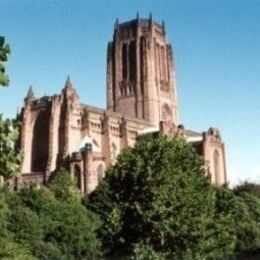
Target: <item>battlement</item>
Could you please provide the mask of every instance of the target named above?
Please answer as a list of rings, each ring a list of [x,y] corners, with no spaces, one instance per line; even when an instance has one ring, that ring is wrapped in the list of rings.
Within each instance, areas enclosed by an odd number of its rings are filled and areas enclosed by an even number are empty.
[[[114,40],[118,39],[123,40],[132,39],[137,37],[138,36],[147,35],[148,32],[152,33],[153,31],[159,38],[160,36],[161,40],[166,40],[165,37],[165,32],[164,23],[163,21],[161,25],[158,23],[154,22],[151,18],[149,19],[141,19],[137,18],[127,22],[119,23],[117,19],[114,28]]]
[[[161,25],[158,23],[152,20],[153,19],[136,18],[137,19],[133,19],[133,20],[121,23],[116,23],[115,26],[115,30],[118,29],[123,29],[127,27],[135,27],[137,26],[145,28],[151,28],[152,25],[158,29],[164,30],[164,26],[163,24]]]
[[[48,106],[52,103],[55,102],[61,102],[62,98],[62,96],[60,95],[54,95],[52,96],[43,96],[39,98],[36,98],[28,100],[25,99],[25,103],[31,105],[29,106],[33,109]]]

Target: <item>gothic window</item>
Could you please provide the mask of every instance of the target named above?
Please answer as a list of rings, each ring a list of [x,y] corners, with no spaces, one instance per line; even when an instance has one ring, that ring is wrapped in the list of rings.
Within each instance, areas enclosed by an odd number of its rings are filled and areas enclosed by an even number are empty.
[[[168,82],[170,79],[170,70],[169,65],[170,67],[169,53],[168,48],[169,48],[167,44],[166,53],[166,66],[167,78],[166,78]]]
[[[161,59],[160,46],[161,45],[157,44],[157,62],[158,68],[157,66],[159,73],[159,77],[161,81],[162,79],[162,68],[161,63],[162,63]]]
[[[214,170],[215,180],[216,184],[219,184],[219,177],[220,179],[219,173],[220,175],[219,170],[219,152],[216,150],[215,150],[213,155],[214,165]]]
[[[33,129],[32,148],[32,153],[31,168],[33,172],[41,171],[45,171],[47,166],[48,158],[48,151],[49,145],[48,147],[49,139],[49,126],[50,114],[48,109],[40,111],[35,121]]]
[[[154,54],[155,68],[155,77],[157,82],[158,80],[158,74],[157,76],[158,67],[157,52],[157,45],[155,37],[154,39]]]
[[[145,56],[144,49],[144,38],[142,35],[140,42],[139,54],[140,60],[140,78],[141,92],[142,96],[144,92],[143,88],[144,78],[145,77],[144,72],[144,54]]]
[[[136,42],[132,41],[129,46],[129,78],[131,82],[135,82],[136,76],[136,48],[135,43]],[[130,89],[130,92],[133,92],[133,89]]]
[[[170,115],[171,115],[169,106],[166,104],[165,103],[162,107],[161,112],[161,120],[164,121],[168,121],[170,117]]]
[[[165,55],[164,48],[165,47],[161,46],[161,60],[162,74],[162,79],[165,80],[166,76],[166,72],[165,59]]]
[[[122,76],[123,80],[126,80],[127,78],[127,44],[123,44],[122,49]]]
[[[77,165],[75,165],[73,173],[73,177],[75,186],[80,190],[81,190],[81,171],[79,166]]]
[[[115,144],[116,143],[112,143],[112,148],[111,146],[112,150],[111,148],[111,154],[112,160],[115,160],[117,155],[117,148]]]
[[[104,176],[104,168],[102,164],[100,164],[97,169],[97,181],[99,184],[102,180]]]

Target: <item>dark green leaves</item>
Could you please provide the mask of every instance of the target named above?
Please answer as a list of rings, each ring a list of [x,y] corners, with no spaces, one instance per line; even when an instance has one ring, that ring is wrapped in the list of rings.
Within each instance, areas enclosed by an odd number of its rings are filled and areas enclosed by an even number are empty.
[[[100,243],[96,235],[96,230],[100,225],[98,216],[87,210],[81,203],[77,194],[69,193],[70,200],[63,200],[63,195],[69,190],[67,178],[69,173],[63,171],[57,174],[57,180],[54,179],[52,189],[56,190],[59,185],[59,192],[54,194],[52,191],[44,187],[31,186],[23,189],[17,192],[11,192],[5,189],[0,190],[0,259],[50,259],[54,260],[67,259],[95,259],[101,255]],[[65,187],[63,192],[61,187]],[[59,175],[65,175],[65,179],[64,177]]]
[[[8,56],[9,56],[11,51],[10,50],[10,46],[7,44],[5,44],[5,38],[1,36],[0,37],[0,86],[8,86],[9,82],[9,78],[8,77],[5,73],[5,69],[4,62],[6,62],[8,60]]]
[[[171,139],[161,136],[148,135],[141,138],[136,144],[134,148],[128,148],[121,152],[115,165],[108,169],[105,179],[95,192],[90,195],[88,207],[100,214],[104,222],[100,232],[106,250],[112,255],[116,253],[122,256],[134,254],[136,259],[149,259],[149,254],[155,257],[150,259],[162,259],[167,256],[173,259],[177,256],[181,259],[194,258],[202,259],[208,254],[219,256],[231,253],[234,246],[234,236],[229,233],[228,222],[225,217],[215,220],[215,193],[204,170],[203,161],[184,140],[176,138]]]
[[[17,147],[16,143],[18,138],[19,133],[18,130],[18,125],[17,121],[8,119],[3,119],[2,115],[0,113],[0,176],[1,176],[6,180],[11,178],[15,176],[19,173],[23,157],[21,152]]]

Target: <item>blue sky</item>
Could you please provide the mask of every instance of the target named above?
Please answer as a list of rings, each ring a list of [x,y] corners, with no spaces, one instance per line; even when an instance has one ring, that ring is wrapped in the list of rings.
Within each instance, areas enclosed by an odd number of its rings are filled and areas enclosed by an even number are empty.
[[[260,1],[247,0],[189,1],[160,0],[156,1],[119,0],[115,1],[107,0],[83,1],[47,0],[43,1],[23,0],[0,0],[0,34],[5,36],[12,49],[12,54],[6,68],[11,79],[10,88],[0,89],[0,111],[6,116],[10,117],[15,115],[17,107],[21,107],[29,85],[33,86],[37,96],[59,93],[65,82],[67,75],[71,76],[72,81],[80,96],[82,102],[102,107],[106,107],[106,43],[112,38],[113,26],[117,17],[122,22],[135,18],[138,10],[140,17],[148,18],[151,11],[156,22],[165,21],[168,39],[172,44],[175,53],[180,121],[187,128],[205,132],[211,125],[219,128],[226,145],[228,177],[232,184],[246,179],[260,181]]]

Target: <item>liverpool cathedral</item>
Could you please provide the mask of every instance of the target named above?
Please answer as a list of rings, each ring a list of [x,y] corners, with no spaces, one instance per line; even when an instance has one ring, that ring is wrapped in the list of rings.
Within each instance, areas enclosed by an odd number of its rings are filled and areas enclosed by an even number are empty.
[[[115,22],[113,40],[107,44],[107,110],[82,103],[69,77],[67,79],[64,87],[58,95],[36,98],[31,87],[24,100],[24,104],[20,116],[22,123],[20,141],[20,146],[24,153],[24,160],[22,166],[22,172],[16,183],[17,187],[33,183],[47,184],[57,168],[64,167],[69,170],[81,192],[86,193],[93,191],[104,176],[108,165],[115,162],[117,156],[124,147],[133,146],[138,136],[148,133],[157,132],[167,135],[177,135],[186,139],[205,160],[205,164],[213,184],[220,185],[227,182],[224,145],[219,132],[216,128],[210,128],[206,131],[201,133],[189,130],[179,123],[178,116],[177,91],[173,51],[170,44],[166,39],[165,27],[155,22],[150,15],[150,19],[136,19],[123,23]]]

